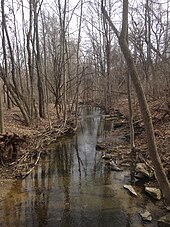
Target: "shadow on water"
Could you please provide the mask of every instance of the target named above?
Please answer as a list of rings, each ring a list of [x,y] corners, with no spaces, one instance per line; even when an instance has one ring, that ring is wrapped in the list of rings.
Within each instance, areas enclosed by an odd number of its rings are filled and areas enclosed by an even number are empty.
[[[82,227],[86,226],[91,227],[111,227],[142,226],[138,212],[142,203],[145,204],[145,202],[135,198],[130,195],[123,189],[122,185],[130,180],[128,171],[118,172],[109,172],[105,167],[105,165],[101,158],[101,153],[95,149],[97,141],[102,140],[105,135],[105,131],[110,130],[110,125],[106,125],[100,114],[100,109],[87,107],[80,109],[81,120],[79,124],[77,136],[60,140],[48,153],[48,155],[43,157],[37,168],[23,181],[18,180],[12,187],[7,199],[1,202],[0,215],[0,226],[38,226],[42,227],[46,226],[71,227]]]

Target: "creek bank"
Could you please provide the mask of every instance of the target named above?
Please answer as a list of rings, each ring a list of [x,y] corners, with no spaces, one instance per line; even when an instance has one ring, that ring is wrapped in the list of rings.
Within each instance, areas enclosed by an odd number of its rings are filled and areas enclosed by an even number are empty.
[[[164,214],[168,213],[167,212],[163,203],[163,199],[161,199],[161,193],[158,184],[154,175],[154,169],[150,159],[147,151],[146,138],[144,129],[144,125],[142,120],[138,105],[134,104],[134,119],[135,141],[136,148],[135,151],[135,157],[132,157],[129,144],[130,138],[128,120],[128,101],[125,99],[117,103],[118,109],[116,109],[116,117],[113,108],[110,115],[105,117],[113,121],[114,126],[112,132],[109,132],[104,142],[97,144],[96,148],[102,152],[103,157],[110,157],[110,161],[114,159],[120,168],[128,169],[134,166],[133,164],[135,161],[135,168],[134,172],[135,182],[134,184],[136,185],[140,184],[143,188],[142,192],[142,196],[147,196],[154,199],[161,200],[160,210],[164,208]],[[153,118],[153,122],[158,149],[164,168],[169,180],[170,180],[170,153],[169,149],[170,145],[170,113],[167,109],[166,103],[163,103],[162,100],[156,100],[149,103],[149,104]],[[112,143],[113,137],[118,137],[124,141],[123,145],[118,145],[116,146]],[[166,218],[165,223],[168,223]],[[150,216],[148,215],[148,216],[150,220]],[[164,225],[161,226],[166,226],[166,224]],[[150,188],[152,189],[150,192]]]
[[[37,164],[41,156],[46,154],[46,150],[48,149],[49,145],[56,142],[56,141],[64,136],[72,135],[75,134],[75,130],[72,125],[68,124],[64,125],[66,126],[60,125],[43,131],[39,131],[38,135],[34,135],[34,137],[29,137],[25,135],[10,134],[6,133],[0,137],[1,154],[1,171],[3,172],[2,176],[5,178],[13,178],[17,177],[24,178],[29,174],[30,174]]]
[[[104,142],[96,144],[96,149],[101,150],[105,150],[107,155],[110,154],[116,158],[117,157],[119,162],[129,165],[131,158],[131,154],[129,144],[130,136],[129,132],[128,115],[128,108],[127,110],[128,103],[127,99],[117,101],[117,109],[111,109],[110,115],[104,115],[104,119],[113,120],[113,130],[108,133]],[[153,118],[153,122],[155,135],[159,154],[163,164],[164,169],[170,181],[170,153],[169,149],[170,145],[170,111],[168,111],[166,104],[161,101],[163,100],[157,100],[155,101],[149,102],[149,104]],[[135,141],[136,146],[135,151],[135,161],[138,166],[138,169],[143,169],[142,172],[138,170],[138,177],[141,178],[150,178],[154,180],[154,176],[152,176],[154,171],[153,166],[150,159],[147,151],[146,138],[143,121],[142,122],[141,115],[139,110],[139,106],[135,103],[133,106],[134,110],[134,119]],[[123,146],[119,146],[119,145],[115,147],[112,141],[112,137],[117,137],[121,139],[125,142]],[[138,163],[143,163],[142,165]]]
[[[51,120],[50,125],[48,119],[41,119],[40,123],[33,122],[29,127],[22,124],[22,122],[18,121],[15,116],[20,114],[18,109],[16,108],[9,110],[4,111],[4,134],[0,135],[0,145],[1,149],[0,160],[1,161],[0,166],[0,202],[4,199],[10,189],[12,184],[16,181],[16,178],[23,178],[27,176],[34,168],[37,164],[39,160],[41,155],[46,155],[46,149],[50,143],[56,142],[60,138],[66,135],[71,135],[75,133],[74,124],[74,118],[72,115],[65,126],[62,120],[57,120],[55,110],[51,105]]]

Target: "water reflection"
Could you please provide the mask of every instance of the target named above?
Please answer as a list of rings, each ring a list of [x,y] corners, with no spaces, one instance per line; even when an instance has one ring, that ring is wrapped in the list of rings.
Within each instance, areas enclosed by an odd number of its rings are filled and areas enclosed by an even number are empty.
[[[38,226],[42,227],[46,226],[73,227],[94,226],[115,227],[134,226],[130,224],[130,219],[134,219],[133,222],[137,221],[139,226],[139,221],[136,216],[137,210],[137,200],[128,195],[122,188],[122,184],[129,181],[128,172],[121,172],[117,173],[108,171],[102,161],[100,152],[95,149],[97,141],[103,139],[103,128],[108,129],[101,118],[99,109],[80,108],[81,120],[78,129],[78,135],[71,138],[64,139],[57,143],[55,148],[48,152],[48,155],[42,158],[39,165],[32,174],[22,181],[17,181],[12,187],[7,199],[1,203],[0,218],[0,226]]]

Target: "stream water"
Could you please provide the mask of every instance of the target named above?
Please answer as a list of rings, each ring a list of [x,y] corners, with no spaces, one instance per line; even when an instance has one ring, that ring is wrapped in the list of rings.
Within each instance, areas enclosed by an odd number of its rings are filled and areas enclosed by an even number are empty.
[[[111,122],[105,122],[101,117],[99,109],[83,108],[80,111],[80,121],[77,135],[75,136],[62,139],[51,148],[49,150],[46,156],[42,157],[41,161],[35,170],[23,181],[19,180],[13,184],[5,200],[1,201],[0,214],[0,226],[25,226],[37,226],[42,227],[46,226],[53,227],[112,227],[143,226],[138,212],[147,206],[147,201],[132,197],[123,187],[123,184],[130,182],[129,171],[115,172],[109,171],[105,167],[105,163],[101,158],[102,152],[96,151],[96,143],[104,139],[106,131],[111,130],[112,126]],[[120,142],[116,138],[115,143]],[[148,226],[157,226],[154,224]],[[150,207],[154,206],[153,203]]]

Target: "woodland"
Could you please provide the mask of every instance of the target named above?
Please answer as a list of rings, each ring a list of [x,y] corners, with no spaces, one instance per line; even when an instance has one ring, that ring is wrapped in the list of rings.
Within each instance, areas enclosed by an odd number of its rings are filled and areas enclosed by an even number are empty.
[[[38,162],[44,147],[64,134],[75,134],[79,117],[78,109],[79,105],[86,104],[99,107],[107,114],[114,114],[116,110],[124,114],[127,120],[125,126],[129,132],[129,141],[131,153],[137,155],[142,153],[144,161],[153,167],[156,180],[163,194],[166,206],[170,206],[170,169],[169,165],[170,157],[170,64],[170,0],[115,1],[109,0],[84,1],[58,0],[51,1],[41,0],[1,0],[1,10],[0,15],[1,25],[0,34],[1,38],[0,53],[0,117],[1,175],[5,178],[12,177],[13,168],[17,166],[17,176],[24,178],[29,174]],[[26,159],[28,164],[34,155],[36,160],[33,166],[26,165],[23,176],[19,167]]]

